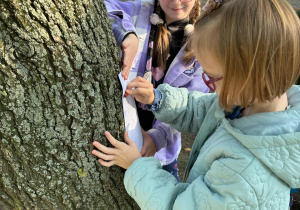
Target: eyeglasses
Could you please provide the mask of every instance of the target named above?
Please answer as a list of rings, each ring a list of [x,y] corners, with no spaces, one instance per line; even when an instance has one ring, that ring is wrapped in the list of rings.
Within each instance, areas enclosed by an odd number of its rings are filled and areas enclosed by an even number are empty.
[[[191,2],[193,0],[178,0],[182,3],[184,3]],[[172,0],[161,0],[164,2],[170,2],[174,0]]]
[[[215,86],[214,82],[218,81],[222,79],[222,77],[217,78],[213,78],[209,76],[204,72],[203,71],[202,76],[204,82],[211,91],[215,91]]]

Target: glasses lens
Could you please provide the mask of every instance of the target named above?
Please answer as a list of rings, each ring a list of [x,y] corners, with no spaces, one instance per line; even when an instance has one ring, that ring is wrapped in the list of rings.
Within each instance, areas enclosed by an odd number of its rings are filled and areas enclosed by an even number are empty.
[[[204,82],[212,92],[213,91],[215,90],[215,86],[213,82],[211,82],[212,77],[211,79],[207,74],[203,72],[202,77],[204,81]]]
[[[211,91],[215,91],[215,87],[214,83],[210,83],[208,86]]]
[[[209,77],[205,72],[204,77],[205,75],[205,80],[208,81],[211,79]]]
[[[207,82],[211,81],[210,80],[209,76],[205,73],[203,73],[203,79]]]

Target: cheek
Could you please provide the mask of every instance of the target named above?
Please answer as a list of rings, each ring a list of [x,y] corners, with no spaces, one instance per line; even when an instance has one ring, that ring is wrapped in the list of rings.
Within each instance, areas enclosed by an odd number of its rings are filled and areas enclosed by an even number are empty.
[[[187,6],[188,14],[191,12],[194,6],[195,5],[191,3],[191,4],[188,5],[190,6]]]
[[[159,4],[162,10],[165,11],[168,5],[168,3],[167,2],[159,1]]]
[[[187,14],[188,15],[189,15],[195,5],[195,1],[191,1],[193,2],[184,3],[185,11]]]

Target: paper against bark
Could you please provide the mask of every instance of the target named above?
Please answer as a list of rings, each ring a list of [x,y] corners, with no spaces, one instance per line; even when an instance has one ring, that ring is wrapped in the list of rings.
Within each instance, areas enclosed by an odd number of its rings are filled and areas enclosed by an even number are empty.
[[[139,150],[140,151],[141,151],[143,144],[143,139],[139,120],[136,107],[135,101],[133,96],[129,95],[126,98],[122,97],[123,108],[125,124],[125,128],[128,133],[130,139],[135,142]],[[121,76],[121,73],[118,75],[122,86],[123,91],[122,96],[124,96],[125,91],[128,84],[131,80],[135,78],[137,73],[135,72],[130,72],[127,80],[123,80],[125,79]]]

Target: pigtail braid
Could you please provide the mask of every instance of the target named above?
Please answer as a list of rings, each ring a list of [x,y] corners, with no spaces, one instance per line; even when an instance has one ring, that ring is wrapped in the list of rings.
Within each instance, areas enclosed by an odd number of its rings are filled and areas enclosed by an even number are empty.
[[[196,0],[195,4],[197,4],[197,6],[195,5],[190,15],[190,23],[194,24],[199,20],[203,18],[213,11],[214,10],[218,9],[223,3],[224,0],[207,0],[206,4],[202,7],[202,11],[201,8],[201,2]],[[184,50],[186,52],[184,56],[183,57],[183,61],[187,63],[189,63],[194,57],[194,53],[192,50],[191,41],[190,37],[187,42],[186,46]]]
[[[191,12],[190,11],[189,19],[189,23],[193,25],[195,24],[195,23],[198,19],[200,15],[201,7],[201,5],[200,0],[196,0],[195,3],[195,4]]]
[[[165,70],[166,64],[168,57],[170,49],[171,39],[171,35],[169,31],[167,29],[164,24],[158,24],[157,27],[154,43],[153,50],[153,59],[156,63],[157,66],[164,70]],[[164,12],[163,14],[161,7],[160,9],[159,1],[156,8],[156,14],[162,19],[164,19]]]
[[[196,0],[195,3],[195,5],[192,10],[189,16],[189,23],[193,25],[194,25],[199,18],[201,13],[201,4],[200,0]],[[194,58],[194,52],[192,50],[190,37],[191,36],[187,37],[187,43],[184,49],[185,53],[185,54],[182,58],[185,63],[187,64],[191,62]]]
[[[202,7],[201,15],[200,15],[199,19],[201,19],[208,15],[209,14],[213,11],[217,9],[223,4],[223,0],[207,0],[206,4]]]

